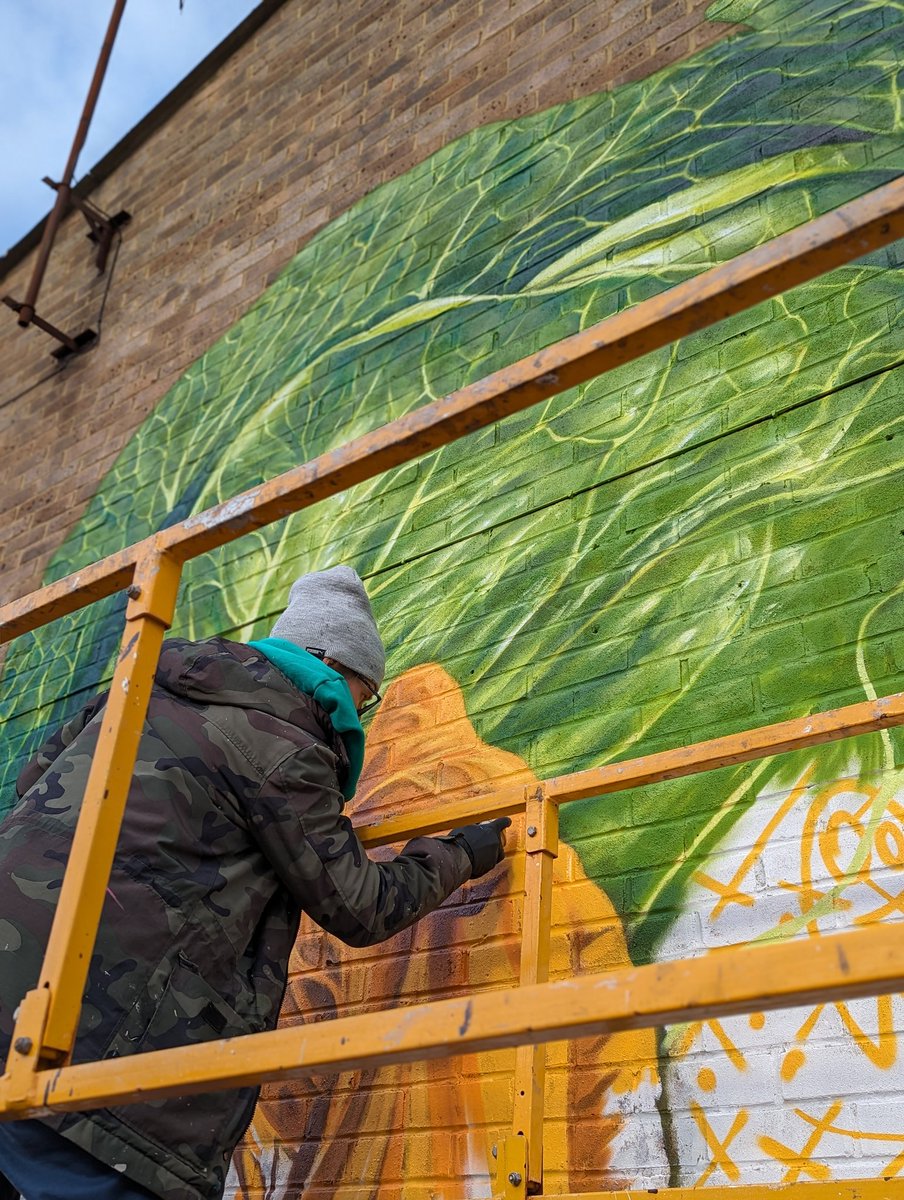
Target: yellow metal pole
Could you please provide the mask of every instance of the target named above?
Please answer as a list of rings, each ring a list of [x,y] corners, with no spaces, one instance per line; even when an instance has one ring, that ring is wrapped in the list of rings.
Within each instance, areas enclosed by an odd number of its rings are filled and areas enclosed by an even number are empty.
[[[904,692],[762,727],[548,779],[540,784],[546,799],[558,805],[678,778],[893,727],[904,724]],[[434,833],[489,816],[511,815],[523,811],[533,792],[521,784],[427,809],[413,809],[355,829],[364,845],[372,847],[403,841],[418,835]]]
[[[513,1135],[505,1138],[493,1149],[496,1160],[496,1196],[501,1200],[523,1200],[529,1168],[528,1163],[528,1145],[526,1137]]]
[[[37,1059],[47,1064],[66,1060],[73,1045],[91,957],[164,631],[171,624],[182,567],[168,554],[151,553],[139,563],[130,587],[121,652],[116,666],[66,870],[37,990],[49,993],[47,1005],[23,1005],[14,1031],[12,1058],[37,1049]],[[42,1029],[39,1018],[46,1009],[46,1022]]]
[[[656,1189],[557,1194],[554,1200],[650,1200],[654,1195],[657,1200],[700,1200],[704,1193],[707,1200],[902,1200],[904,1196],[904,1178],[888,1178],[776,1185],[759,1184],[742,1186],[734,1185]]]
[[[529,788],[522,785],[516,785],[454,801],[432,808],[412,808],[396,816],[390,815],[368,824],[355,825],[355,831],[363,845],[371,848],[406,841],[413,837],[448,831],[456,826],[493,817],[518,815],[524,812],[536,785]]]
[[[525,885],[520,972],[521,987],[548,981],[549,967],[554,863],[558,853],[558,808],[545,797],[541,788],[537,788],[527,804],[525,816]],[[504,1170],[499,1172],[503,1196],[516,1197],[542,1193],[543,1133],[545,1090],[546,1046],[519,1045],[516,1056],[512,1137],[526,1141],[527,1173],[522,1177],[520,1171]],[[507,1149],[503,1157],[507,1163],[511,1155]]]
[[[32,1030],[38,1036],[45,1026],[50,997],[49,990],[36,987],[26,994],[18,1008],[16,1031],[13,1036],[7,1072],[0,1081],[0,1095],[6,1095],[11,1103],[27,1104],[34,1084],[35,1073],[40,1067],[39,1058],[40,1042],[22,1030]]]
[[[0,1080],[0,1116],[37,1116],[57,1109],[68,1111],[304,1077],[310,1074],[372,1068],[520,1045],[614,1033],[618,1030],[709,1019],[817,1002],[904,991],[904,943],[896,925],[880,925],[854,932],[811,939],[713,952],[697,959],[673,961],[354,1016],[197,1045],[36,1072],[27,1102],[10,1093],[7,1079]]]

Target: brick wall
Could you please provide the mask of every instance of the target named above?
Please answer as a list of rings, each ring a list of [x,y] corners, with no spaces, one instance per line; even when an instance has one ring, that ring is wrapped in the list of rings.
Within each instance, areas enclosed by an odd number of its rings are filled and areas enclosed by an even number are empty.
[[[904,666],[902,609],[900,247],[819,280],[189,566],[176,632],[246,638],[266,632],[296,573],[349,560],[364,574],[390,651],[387,696],[369,731],[368,761],[352,811],[360,817],[577,769],[900,690]],[[55,556],[49,573],[59,575],[550,343],[901,173],[904,141],[894,88],[902,16],[891,4],[720,0],[714,26],[671,10],[607,9],[621,65],[604,79],[556,39],[580,37],[582,9],[543,10],[545,38],[529,38],[528,11],[498,5],[424,9],[419,30],[455,30],[466,56],[507,33],[510,56],[495,69],[512,84],[501,123],[453,142],[444,93],[432,143],[403,162],[386,185],[320,216],[320,232],[286,232],[284,269],[252,307],[241,287],[207,309],[229,332],[183,370],[128,441]],[[904,842],[900,735],[893,732],[566,807],[557,877],[552,970],[557,975],[702,953],[721,945],[821,933],[899,916]],[[546,1191],[892,1177],[900,1172],[903,1001],[897,996],[765,1014],[551,1049],[546,1152]],[[511,1054],[489,1055],[269,1087],[236,1158],[228,1196],[246,1199],[489,1195],[490,1147],[508,1122],[512,1099]],[[285,1023],[509,984],[516,974],[522,869],[517,856],[399,940],[360,954],[341,947],[305,922],[293,957]],[[107,678],[118,635],[115,605],[18,647],[6,673],[9,758]],[[476,121],[493,99],[476,69],[457,93]],[[286,53],[290,3],[258,35]],[[175,168],[177,113],[157,136]],[[115,341],[111,332],[98,351],[65,369],[72,381]],[[541,93],[547,68],[574,92]],[[121,258],[111,295],[128,286]]]

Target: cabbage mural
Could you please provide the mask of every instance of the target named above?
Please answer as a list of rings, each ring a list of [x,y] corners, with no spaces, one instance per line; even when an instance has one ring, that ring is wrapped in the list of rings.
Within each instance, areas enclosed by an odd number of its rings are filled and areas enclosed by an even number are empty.
[[[265,631],[298,572],[350,561],[365,575],[390,652],[391,697],[375,726],[360,810],[437,796],[450,750],[444,723],[458,722],[459,786],[474,790],[501,776],[542,777],[895,691],[904,677],[901,265],[894,246],[188,565],[175,633],[247,638]],[[645,298],[899,175],[904,169],[904,10],[897,3],[718,0],[708,16],[743,27],[719,43],[638,83],[466,136],[372,194],[316,236],[240,323],[187,371],[128,445],[48,570],[52,580]],[[772,937],[813,937],[852,923],[898,919],[904,909],[902,735],[886,733],[564,808],[557,970],[595,969]],[[557,1049],[560,1077],[575,1081],[551,1097],[550,1189],[895,1176],[904,1171],[900,996],[668,1030],[653,1041]],[[488,1131],[505,1126],[510,1085],[505,1058],[398,1070],[389,1081],[330,1079],[267,1094],[234,1169],[235,1196],[348,1195],[361,1179],[357,1152],[379,1158],[379,1194],[488,1195]],[[515,950],[506,899],[518,888],[513,874],[423,926],[420,957],[365,968],[304,929],[285,1019],[355,1007],[363,971],[382,982],[375,1000],[506,982]],[[5,667],[6,785],[40,732],[104,683],[119,636],[122,602],[115,599],[18,642]],[[481,973],[472,930],[503,948]]]

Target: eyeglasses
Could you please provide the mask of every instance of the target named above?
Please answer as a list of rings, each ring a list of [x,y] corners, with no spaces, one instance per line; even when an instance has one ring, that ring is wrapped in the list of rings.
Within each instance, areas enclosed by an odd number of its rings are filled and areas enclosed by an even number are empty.
[[[361,676],[357,676],[361,681],[371,692],[371,699],[363,705],[357,710],[359,716],[363,716],[373,711],[381,702],[383,698],[381,694],[365,679]]]
[[[383,698],[373,683],[352,669],[343,665],[344,670],[349,672],[365,686],[371,694],[371,699],[356,709],[359,716],[363,716],[374,710],[381,702]],[[322,660],[328,657],[323,648],[305,647],[307,652]]]

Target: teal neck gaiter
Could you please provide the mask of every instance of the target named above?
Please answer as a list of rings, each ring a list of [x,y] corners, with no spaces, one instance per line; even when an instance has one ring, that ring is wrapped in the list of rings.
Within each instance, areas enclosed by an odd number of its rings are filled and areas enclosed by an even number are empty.
[[[285,639],[273,637],[247,643],[250,647],[261,653],[304,694],[317,701],[329,715],[333,727],[342,740],[349,759],[348,777],[342,791],[347,800],[354,795],[363,765],[365,735],[346,680],[341,674],[307,651]]]

